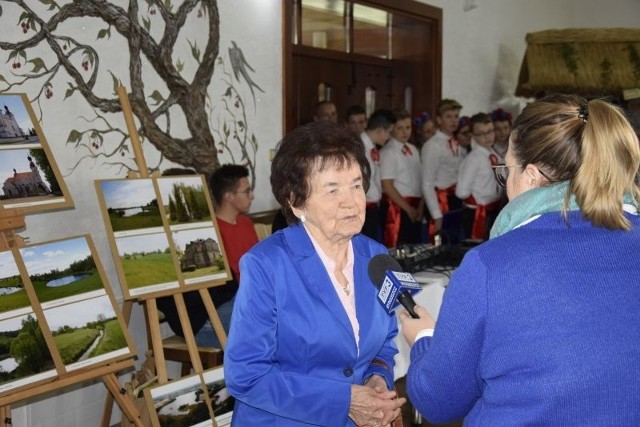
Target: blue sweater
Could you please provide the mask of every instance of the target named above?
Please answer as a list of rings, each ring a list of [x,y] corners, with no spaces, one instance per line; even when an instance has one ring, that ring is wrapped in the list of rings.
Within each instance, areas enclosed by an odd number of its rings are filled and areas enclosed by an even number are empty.
[[[580,218],[579,212],[570,212],[568,226],[558,213],[549,213],[530,223],[487,242],[470,251],[452,277],[444,298],[433,338],[424,338],[417,341],[411,350],[411,364],[407,377],[407,393],[414,406],[430,421],[438,423],[464,418],[467,426],[553,425],[558,426],[640,426],[640,221],[637,216],[627,215],[634,225],[632,231],[626,232],[596,228]]]

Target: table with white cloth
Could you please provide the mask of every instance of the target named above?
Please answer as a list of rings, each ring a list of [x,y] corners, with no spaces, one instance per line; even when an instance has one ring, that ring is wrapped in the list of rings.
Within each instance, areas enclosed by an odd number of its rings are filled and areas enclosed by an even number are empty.
[[[416,304],[423,307],[437,320],[444,293],[449,281],[451,270],[435,270],[431,271],[422,271],[414,273],[413,276],[422,286],[422,291],[412,296]],[[399,331],[396,342],[399,351],[395,358],[394,376],[395,380],[406,376],[410,361],[410,348],[402,335],[401,329]]]

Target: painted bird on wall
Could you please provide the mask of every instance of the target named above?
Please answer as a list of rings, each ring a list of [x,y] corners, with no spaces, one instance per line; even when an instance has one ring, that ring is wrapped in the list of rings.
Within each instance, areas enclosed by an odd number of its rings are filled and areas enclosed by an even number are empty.
[[[236,80],[240,81],[238,74],[241,74],[248,84],[252,94],[255,107],[255,96],[254,87],[264,94],[264,91],[253,81],[248,72],[247,68],[253,72],[256,72],[247,62],[241,49],[237,45],[235,41],[231,41],[232,47],[228,49],[232,67]]]

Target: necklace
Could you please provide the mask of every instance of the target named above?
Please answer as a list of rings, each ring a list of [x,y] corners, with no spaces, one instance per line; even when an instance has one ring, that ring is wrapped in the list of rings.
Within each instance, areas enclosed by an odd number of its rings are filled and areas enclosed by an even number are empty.
[[[349,296],[351,291],[349,282],[347,281],[345,285],[342,286],[342,288],[346,295]]]

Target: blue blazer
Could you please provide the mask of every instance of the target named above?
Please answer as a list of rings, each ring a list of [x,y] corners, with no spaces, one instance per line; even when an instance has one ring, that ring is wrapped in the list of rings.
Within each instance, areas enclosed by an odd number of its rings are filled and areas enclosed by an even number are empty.
[[[225,385],[236,400],[232,421],[232,426],[304,426],[313,425],[337,427],[355,425],[348,417],[352,384],[361,384],[374,373],[386,378],[389,389],[393,387],[394,355],[398,352],[394,340],[398,330],[395,315],[389,315],[377,300],[377,289],[368,277],[368,263],[372,256],[387,251],[385,247],[362,235],[353,236],[356,313],[360,329],[359,353],[350,322],[326,270],[303,225],[294,225],[278,232],[254,246],[240,261],[241,280],[234,307],[230,331],[224,356]],[[384,362],[388,368],[372,363],[375,358]]]

